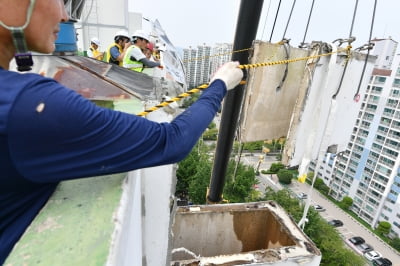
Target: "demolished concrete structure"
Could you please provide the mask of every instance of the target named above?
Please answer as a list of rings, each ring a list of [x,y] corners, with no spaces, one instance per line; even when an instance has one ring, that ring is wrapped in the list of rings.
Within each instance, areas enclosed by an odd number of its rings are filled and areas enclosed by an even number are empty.
[[[277,203],[273,201],[251,203],[225,204],[178,207],[172,228],[172,258],[171,265],[177,266],[212,265],[313,265],[319,265],[321,258],[321,253],[315,245]]]

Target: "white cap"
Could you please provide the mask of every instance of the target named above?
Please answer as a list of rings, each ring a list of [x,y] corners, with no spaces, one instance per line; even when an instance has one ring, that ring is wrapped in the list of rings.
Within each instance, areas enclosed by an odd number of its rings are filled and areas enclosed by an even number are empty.
[[[91,39],[91,43],[93,43],[99,46],[100,46],[100,42],[98,38],[94,37]]]
[[[130,39],[128,32],[124,30],[119,30],[121,31],[117,31],[115,35],[115,38],[119,36],[120,36]]]
[[[137,30],[132,36],[132,38],[138,37],[144,39],[149,42],[149,37],[147,33],[146,33],[142,30]]]

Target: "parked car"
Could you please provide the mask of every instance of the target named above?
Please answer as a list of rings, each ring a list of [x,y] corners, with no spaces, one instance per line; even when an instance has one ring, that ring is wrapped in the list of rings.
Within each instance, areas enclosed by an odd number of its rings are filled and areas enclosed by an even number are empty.
[[[302,192],[298,194],[297,193],[297,197],[300,199],[307,199],[307,194]]]
[[[382,254],[380,252],[373,250],[365,253],[364,252],[364,257],[369,261],[370,261],[381,258],[382,256]]]
[[[389,259],[385,258],[381,258],[383,257],[376,259],[372,261],[372,265],[377,266],[392,266],[392,263]]]
[[[354,245],[359,245],[365,243],[365,241],[362,237],[356,236],[348,239],[350,243],[352,243]]]
[[[316,211],[320,212],[325,211],[325,208],[324,208],[320,205],[317,204],[313,206]]]
[[[361,244],[356,246],[356,247],[360,252],[358,253],[362,252],[360,253],[363,254],[370,251],[372,251],[375,249],[372,246],[367,243],[363,243]]]
[[[343,226],[343,222],[340,220],[334,219],[330,221],[327,223],[333,226],[336,227],[338,227]]]

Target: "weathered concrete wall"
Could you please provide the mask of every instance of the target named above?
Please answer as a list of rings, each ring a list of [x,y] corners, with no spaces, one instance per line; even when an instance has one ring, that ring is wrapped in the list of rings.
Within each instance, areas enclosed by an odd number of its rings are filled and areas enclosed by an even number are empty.
[[[249,74],[243,111],[243,116],[241,126],[241,137],[243,142],[280,138],[287,135],[294,106],[299,94],[299,85],[303,77],[305,69],[305,60],[288,64],[280,64],[272,66],[260,67],[250,69]],[[284,46],[279,44],[274,44],[263,42],[256,42],[254,45],[254,53],[250,61],[252,65],[254,63],[272,62],[287,59],[287,55],[291,58],[303,57],[308,56],[309,51],[303,49],[288,47],[287,54]],[[285,70],[287,66],[287,74],[285,78]]]
[[[347,68],[341,84],[340,83],[347,59],[347,55],[343,52],[338,54],[335,53],[328,57],[322,57],[318,62],[313,72],[312,79],[306,95],[296,106],[283,153],[283,162],[291,165],[308,164],[309,160],[314,160],[325,153],[330,145],[337,145],[337,152],[343,151],[348,143],[361,103],[356,96],[357,90],[363,69],[365,59],[365,55],[353,51],[347,64]],[[358,93],[359,97],[363,96],[373,65],[374,57],[371,57],[367,64],[363,82]],[[337,50],[333,45],[333,50]]]
[[[285,64],[279,64],[271,66],[257,67],[249,71],[248,82],[241,121],[241,140],[245,142],[279,138],[283,136],[287,137],[282,160],[284,164],[292,165],[307,164],[318,157],[320,152],[324,154],[329,146],[336,145],[338,151],[344,150],[350,137],[351,131],[358,113],[361,103],[356,96],[363,70],[365,58],[365,54],[352,51],[349,61],[345,52],[334,53],[337,49],[334,45],[318,42],[312,43],[311,48],[305,49],[294,48],[287,45],[256,42],[254,46],[254,52],[251,58],[251,63],[273,62],[278,60],[302,58],[311,55],[323,54],[333,51],[332,55]],[[362,96],[366,88],[367,81],[376,57],[370,56],[365,69],[364,77],[358,95]],[[340,85],[345,66],[348,59],[346,72]]]

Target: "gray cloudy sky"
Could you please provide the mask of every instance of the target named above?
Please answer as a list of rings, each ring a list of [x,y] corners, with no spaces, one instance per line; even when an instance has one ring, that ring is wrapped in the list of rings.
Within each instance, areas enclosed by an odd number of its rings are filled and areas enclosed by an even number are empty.
[[[241,0],[130,0],[130,11],[142,13],[143,17],[153,20],[158,19],[164,30],[173,44],[180,47],[196,46],[205,43],[209,45],[220,42],[233,42],[240,5]],[[356,0],[315,0],[314,7],[305,42],[316,41],[331,42],[338,38],[345,38],[349,36]],[[400,42],[400,0],[379,0],[377,6],[372,37],[383,38],[391,37],[396,41]],[[291,39],[290,43],[295,47],[302,42],[305,31],[312,0],[297,0],[285,37]],[[355,48],[368,42],[374,4],[375,0],[360,0],[358,4],[358,8],[352,32],[357,39],[353,46]],[[257,39],[268,41],[271,35],[272,29],[278,6],[279,0],[265,0],[258,28]],[[271,42],[276,42],[282,39],[293,1],[283,0],[281,5]],[[145,29],[147,24],[144,20],[143,24]]]

